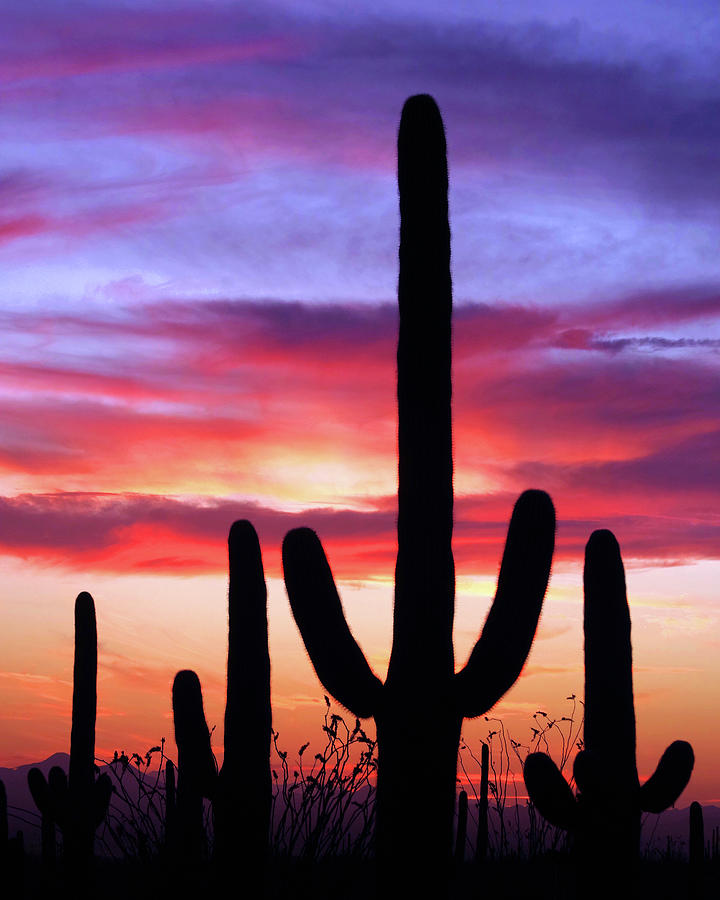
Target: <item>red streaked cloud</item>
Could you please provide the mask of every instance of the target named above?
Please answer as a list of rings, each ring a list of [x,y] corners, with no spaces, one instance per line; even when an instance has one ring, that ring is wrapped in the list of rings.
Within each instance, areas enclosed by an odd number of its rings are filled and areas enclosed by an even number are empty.
[[[226,568],[226,539],[230,524],[237,518],[250,518],[260,535],[268,575],[280,577],[280,546],[285,533],[293,527],[310,526],[319,533],[338,579],[390,578],[394,569],[396,548],[394,498],[380,498],[375,509],[358,510],[318,508],[289,512],[236,501],[201,498],[180,500],[161,496],[58,493],[0,498],[0,549],[2,553],[78,570],[129,573],[153,572],[165,574],[223,572]],[[555,494],[560,519],[556,559],[564,564],[581,561],[584,545],[594,527],[610,526],[618,533],[626,559],[673,563],[720,557],[720,519],[710,514],[696,521],[652,514],[624,514],[615,502],[615,511],[600,512],[595,520],[584,515],[584,502],[573,508],[570,493]],[[496,573],[515,496],[506,493],[460,498],[456,503],[454,551],[459,573]]]
[[[85,12],[45,10],[42,17],[17,10],[6,16],[6,31],[16,39],[13,46],[5,46],[0,71],[3,81],[65,78],[109,72],[150,72],[154,70],[222,63],[241,63],[282,60],[298,55],[298,40],[279,34],[252,34],[252,16],[244,16],[242,34],[236,16],[205,16],[202,22],[189,10],[114,9],[98,7],[91,16]]]
[[[110,571],[204,572],[224,570],[224,540],[231,520],[248,517],[257,524],[275,574],[282,535],[295,524],[309,524],[322,535],[340,578],[389,576],[395,559],[396,416],[394,390],[395,309],[391,306],[231,301],[148,302],[79,314],[5,313],[9,339],[0,368],[0,413],[4,425],[0,453],[0,473],[5,490],[1,531],[4,552],[82,568]],[[582,309],[479,305],[458,307],[455,320],[456,557],[464,571],[495,571],[513,500],[526,487],[546,488],[555,500],[559,515],[558,559],[578,560],[592,527],[615,528],[628,558],[670,562],[717,556],[719,373],[716,349],[704,323],[718,305],[718,292],[710,286],[666,293],[645,313],[636,296]]]

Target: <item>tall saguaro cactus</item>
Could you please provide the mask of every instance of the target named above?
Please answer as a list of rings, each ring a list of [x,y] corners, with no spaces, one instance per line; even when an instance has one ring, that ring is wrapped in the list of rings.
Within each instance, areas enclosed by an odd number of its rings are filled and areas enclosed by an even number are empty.
[[[95,830],[95,736],[97,697],[97,630],[94,600],[88,592],[82,592],[77,597],[75,607],[75,650],[74,659],[71,741],[68,782],[71,809],[70,814],[73,853],[84,858],[92,856]]]
[[[574,773],[579,795],[575,796],[552,760],[544,753],[529,754],[524,767],[524,776],[529,795],[539,812],[554,825],[574,831],[582,876],[587,878],[590,894],[605,897],[609,887],[605,878],[624,864],[626,868],[638,858],[641,811],[659,813],[673,805],[688,783],[695,759],[689,742],[675,740],[663,754],[654,774],[641,787],[636,764],[636,734],[632,677],[631,622],[627,600],[624,570],[619,546],[612,532],[603,529],[592,533],[586,547],[584,579],[585,685],[584,749],[575,758]],[[613,845],[614,866],[607,869],[608,844]]]
[[[250,522],[244,520],[233,523],[228,539],[229,557],[227,689],[224,728],[224,757],[214,802],[215,855],[221,870],[240,865],[250,878],[264,862],[268,846],[272,789],[270,762],[270,745],[272,728],[267,615],[267,593],[260,546],[257,534]]]
[[[74,615],[75,635],[69,777],[58,767],[51,768],[47,781],[39,769],[33,767],[28,774],[28,782],[33,798],[43,817],[43,842],[49,862],[49,846],[55,822],[63,833],[63,848],[71,876],[80,888],[93,855],[95,831],[106,815],[112,792],[111,780],[107,772],[95,779],[95,736],[97,697],[97,630],[94,600],[88,592],[81,592],[76,598]]]
[[[292,610],[319,679],[332,695],[358,717],[375,717],[378,737],[377,849],[382,890],[389,895],[400,889],[425,895],[437,889],[451,856],[458,746],[462,719],[485,713],[517,679],[530,649],[547,584],[554,542],[554,509],[547,494],[530,490],[519,498],[511,519],[496,595],[481,635],[465,667],[455,675],[452,633],[454,610],[454,564],[451,546],[453,518],[453,471],[451,417],[451,322],[450,233],[448,224],[446,143],[441,115],[432,97],[418,94],[404,104],[398,138],[398,175],[401,217],[397,370],[399,429],[398,550],[395,580],[393,643],[385,684],[375,676],[347,626],[331,571],[318,537],[309,529],[295,529],[286,536],[283,546],[284,575]]]
[[[173,687],[173,706],[178,754],[177,814],[180,850],[191,860],[200,854],[203,796],[212,801],[215,840],[214,857],[222,873],[231,867],[242,869],[249,880],[261,870],[267,853],[271,802],[270,742],[271,733],[270,668],[267,626],[267,595],[259,540],[252,525],[244,520],[233,523],[228,538],[229,564],[227,694],[225,716],[224,757],[222,769],[217,772],[204,713],[200,681],[194,672],[185,669],[176,675]]]

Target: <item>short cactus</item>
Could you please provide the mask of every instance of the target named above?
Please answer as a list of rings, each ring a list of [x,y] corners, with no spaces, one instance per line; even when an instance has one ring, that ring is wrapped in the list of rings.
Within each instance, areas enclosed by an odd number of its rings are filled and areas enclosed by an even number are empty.
[[[699,900],[703,895],[704,867],[705,857],[705,842],[703,809],[700,803],[695,801],[691,803],[689,814],[689,900]]]
[[[75,600],[75,644],[73,682],[72,720],[69,777],[58,766],[51,769],[47,780],[39,769],[33,767],[28,774],[28,782],[32,796],[41,813],[42,827],[43,857],[49,865],[54,855],[54,824],[59,827],[63,835],[63,851],[71,871],[79,876],[86,869],[92,858],[95,832],[106,816],[112,793],[111,779],[106,773],[95,779],[95,731],[97,696],[97,631],[94,600],[88,592],[81,592]]]
[[[641,811],[658,813],[673,805],[688,783],[694,763],[693,750],[688,742],[676,741],[665,750],[654,774],[641,787],[636,766],[636,740],[632,677],[631,625],[622,559],[617,541],[609,530],[593,532],[586,546],[584,578],[585,686],[584,748],[576,755],[574,775],[578,790],[577,798],[553,761],[543,753],[529,754],[524,767],[525,782],[531,800],[541,815],[551,823],[573,833],[581,866],[586,873],[590,870],[599,894],[606,889],[608,843],[612,845],[616,866],[630,866],[638,858]]]
[[[51,780],[46,780],[41,770],[34,766],[28,773],[28,785],[34,802],[41,814],[41,858],[46,871],[54,869],[56,858],[56,805],[52,791]]]
[[[213,796],[217,771],[215,760],[211,749],[210,734],[206,723],[200,682],[196,673],[190,670],[182,670],[175,675],[172,691],[172,702],[176,744],[178,749],[178,774],[176,800],[177,834],[176,847],[179,859],[189,863],[196,862],[201,858],[204,839],[203,808],[203,798]]]
[[[513,511],[495,599],[481,635],[465,667],[455,675],[452,635],[455,579],[451,540],[453,520],[453,471],[451,418],[451,319],[450,234],[448,221],[446,144],[442,119],[433,98],[423,95],[408,98],[402,113],[398,139],[398,175],[401,220],[398,294],[400,315],[397,366],[399,430],[398,549],[395,577],[393,644],[386,681],[382,683],[372,671],[348,627],[328,563],[317,535],[307,528],[290,531],[283,544],[284,576],[292,610],[318,677],[329,693],[358,717],[376,718],[379,754],[376,837],[381,891],[387,896],[430,894],[445,881],[451,859],[458,748],[462,719],[485,713],[515,683],[530,649],[549,576],[554,541],[555,515],[549,496],[537,490],[522,494]]]

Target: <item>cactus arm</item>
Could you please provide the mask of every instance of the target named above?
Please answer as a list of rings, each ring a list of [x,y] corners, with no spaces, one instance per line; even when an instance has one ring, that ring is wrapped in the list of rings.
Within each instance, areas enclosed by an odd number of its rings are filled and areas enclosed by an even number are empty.
[[[646,812],[659,813],[674,805],[678,798],[689,782],[694,764],[694,755],[691,745],[684,741],[675,741],[664,752],[653,775],[640,787],[640,797],[641,809]]]
[[[190,670],[182,670],[176,674],[172,689],[172,702],[176,743],[178,750],[177,814],[178,836],[178,849],[183,864],[197,861],[200,856],[204,836],[203,821],[203,797],[213,796],[216,777],[215,762],[212,754],[209,731],[205,719],[201,686],[197,674]]]
[[[392,649],[388,671],[388,685],[398,681],[415,686],[422,695],[424,686],[446,680],[454,671],[452,637],[455,578],[451,543],[453,519],[453,475],[451,413],[451,316],[450,233],[448,217],[448,175],[443,121],[435,101],[427,95],[410,96],[403,107],[398,136],[398,181],[400,208],[399,280],[398,284],[399,322],[397,361],[398,432],[398,550],[396,567]]]
[[[53,795],[49,784],[41,770],[36,767],[29,769],[27,780],[30,792],[34,802],[41,814],[41,858],[47,871],[51,870],[54,866],[56,853],[56,825],[53,806]]]
[[[530,799],[540,814],[553,825],[568,830],[576,828],[578,816],[578,806],[572,791],[565,779],[551,758],[543,753],[538,752],[529,754],[524,764],[523,775]]]
[[[33,767],[28,772],[27,780],[29,789],[33,800],[39,811],[44,815],[51,814],[51,791],[45,776],[39,768]]]
[[[284,539],[282,552],[285,583],[294,617],[317,675],[327,691],[358,718],[366,718],[374,714],[381,683],[372,671],[347,625],[340,600],[327,559],[317,535],[311,529],[299,528],[289,532]]]
[[[175,675],[172,691],[172,701],[176,744],[178,748],[179,791],[181,787],[180,782],[185,781],[185,788],[190,788],[203,796],[209,796],[212,792],[215,770],[214,758],[212,753],[209,730],[205,718],[201,686],[197,674],[190,670],[182,670]]]
[[[510,523],[499,576],[496,595],[481,634],[465,666],[453,679],[457,707],[464,717],[474,717],[482,714],[492,707],[517,679],[529,653],[548,583],[554,543],[555,515],[551,498],[542,491],[530,490],[524,492],[516,502]]]
[[[598,794],[611,788],[607,780],[608,767],[602,764],[596,753],[582,749],[576,756],[573,765],[573,776],[580,795]]]
[[[107,815],[113,790],[112,782],[110,777],[107,773],[103,773],[98,778],[94,785],[94,808],[93,823],[95,830],[101,825]]]

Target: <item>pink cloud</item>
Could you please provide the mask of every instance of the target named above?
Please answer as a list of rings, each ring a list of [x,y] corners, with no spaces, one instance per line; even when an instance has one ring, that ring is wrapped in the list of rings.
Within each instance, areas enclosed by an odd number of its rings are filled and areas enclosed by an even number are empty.
[[[37,234],[47,229],[49,224],[48,220],[42,216],[35,214],[28,214],[17,217],[0,219],[0,245],[4,244],[17,239]]]
[[[60,493],[0,498],[0,550],[7,554],[82,571],[139,572],[225,572],[227,563],[225,543],[230,524],[237,518],[250,518],[259,533],[268,574],[281,576],[280,547],[286,531],[302,525],[314,528],[322,538],[335,575],[342,580],[392,576],[396,555],[395,498],[379,498],[376,508],[363,511],[312,507],[298,512],[279,511],[257,504],[201,498],[194,501],[147,495],[104,495]],[[617,532],[626,559],[673,563],[720,556],[720,527],[711,515],[691,523],[669,516],[625,512],[621,502],[608,512],[598,511],[597,518],[588,517],[584,502],[573,505],[571,493],[555,495],[559,521],[556,561],[562,564],[582,562],[584,546],[592,530],[608,526]],[[505,493],[460,498],[456,504],[454,552],[459,572],[494,574],[499,564],[508,521],[516,495]]]
[[[229,301],[157,302],[84,314],[3,313],[7,334],[24,337],[0,368],[0,414],[4,423],[0,468],[22,486],[23,498],[5,498],[4,546],[8,552],[59,560],[66,548],[70,565],[164,571],[222,569],[225,531],[234,518],[247,516],[266,528],[275,566],[282,534],[297,522],[324,530],[345,578],[392,571],[394,560],[396,417],[394,390],[395,309],[391,304],[375,306]],[[578,560],[591,529],[604,526],[616,529],[632,557],[668,561],[716,556],[712,511],[718,503],[717,414],[720,379],[714,359],[690,345],[682,355],[640,351],[634,344],[610,351],[590,348],[605,332],[593,330],[606,314],[600,304],[582,310],[476,306],[459,307],[455,327],[456,549],[460,565],[496,566],[513,500],[525,487],[547,488],[555,500],[559,516],[558,558]],[[680,318],[693,325],[676,294],[661,304],[651,325]],[[256,506],[225,501],[167,500],[166,494],[253,496]],[[711,290],[688,291],[700,323],[713,305]],[[637,298],[614,302],[617,321],[632,321]],[[292,514],[276,510],[314,503],[325,507]],[[66,354],[68,344],[89,347],[84,355]],[[583,338],[562,343],[569,329],[582,331]],[[634,330],[635,338],[652,338],[652,332]]]
[[[251,17],[243,17],[244,28],[238,33],[238,18],[215,11],[212,16],[201,16],[190,10],[167,10],[95,8],[92,16],[67,10],[62,15],[48,9],[41,17],[16,11],[5,18],[6,31],[15,38],[13,45],[6,47],[0,66],[0,74],[5,82],[23,79],[56,79],[108,72],[126,71],[145,72],[161,69],[213,64],[287,60],[297,55],[299,40],[295,37],[279,34],[255,34]]]

